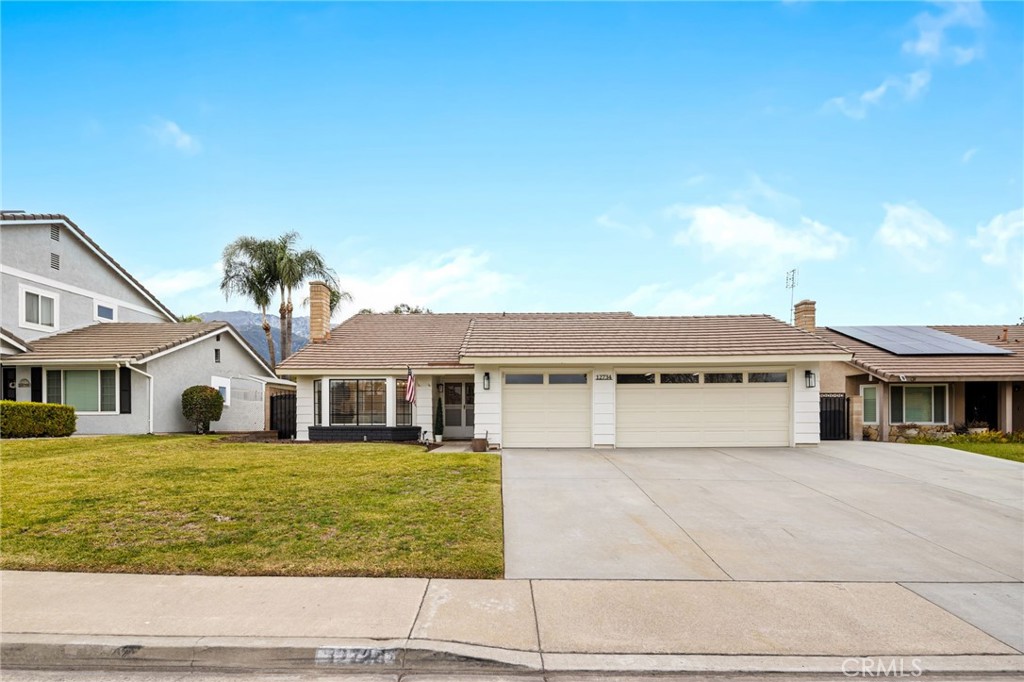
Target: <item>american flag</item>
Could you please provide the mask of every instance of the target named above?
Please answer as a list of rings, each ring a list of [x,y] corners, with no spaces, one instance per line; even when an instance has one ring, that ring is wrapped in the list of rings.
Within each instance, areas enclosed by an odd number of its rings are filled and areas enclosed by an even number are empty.
[[[410,367],[408,367],[406,391],[405,398],[408,403],[416,403],[416,390],[415,377]]]

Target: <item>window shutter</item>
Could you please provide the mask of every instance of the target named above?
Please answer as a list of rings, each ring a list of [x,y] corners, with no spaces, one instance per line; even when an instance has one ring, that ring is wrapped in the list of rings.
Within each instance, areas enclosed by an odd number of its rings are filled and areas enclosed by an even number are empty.
[[[30,370],[31,394],[31,401],[39,403],[43,402],[43,372],[42,367],[31,367]]]
[[[120,388],[120,414],[131,414],[132,410],[132,372],[128,367],[123,367],[119,369],[120,374],[119,378]]]

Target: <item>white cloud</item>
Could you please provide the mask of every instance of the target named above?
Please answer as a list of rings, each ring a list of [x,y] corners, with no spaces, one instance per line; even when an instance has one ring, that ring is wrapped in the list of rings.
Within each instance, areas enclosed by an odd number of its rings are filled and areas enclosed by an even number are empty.
[[[725,256],[731,259],[742,258],[774,269],[779,263],[795,263],[808,260],[830,260],[836,258],[846,247],[849,241],[844,235],[817,221],[802,216],[796,226],[786,226],[772,218],[758,214],[741,205],[711,205],[697,206],[677,205],[668,209],[668,215],[689,222],[687,228],[676,235],[675,243],[681,245],[695,245],[701,247],[705,254],[713,256]]]
[[[990,265],[1002,265],[1010,262],[1019,268],[1024,266],[1021,260],[1024,255],[1024,207],[998,215],[993,218],[985,225],[977,225],[975,237],[970,240],[971,246],[982,251],[982,261]]]
[[[952,231],[929,211],[911,202],[906,204],[883,204],[885,211],[885,217],[875,236],[880,243],[895,252],[920,271],[935,271],[940,264],[941,255],[937,247],[951,241],[953,237]]]
[[[143,279],[143,285],[158,297],[168,297],[212,286],[219,286],[222,272],[222,267],[219,262],[205,267],[186,270],[172,270],[162,271]]]
[[[913,72],[903,77],[888,77],[878,86],[859,95],[850,95],[832,98],[825,103],[824,107],[826,111],[838,111],[850,118],[859,120],[865,118],[870,108],[881,104],[890,93],[896,93],[905,101],[910,101],[919,97],[926,91],[931,79],[931,72],[925,69]]]
[[[937,3],[938,13],[923,12],[915,17],[913,24],[916,30],[915,38],[904,42],[902,48],[904,52],[930,60],[937,60],[949,56],[957,66],[969,63],[980,55],[980,46],[967,47],[951,44],[950,33],[956,29],[977,30],[985,24],[986,15],[979,2],[967,1],[965,2],[947,2]]]
[[[146,127],[147,132],[162,146],[171,147],[187,155],[196,155],[203,149],[200,141],[194,136],[182,130],[178,124],[172,121],[156,117],[152,125]]]
[[[972,147],[967,150],[963,154],[961,159],[962,163],[968,163],[971,161],[978,151],[978,147]]]
[[[388,310],[398,303],[465,311],[475,308],[491,310],[496,307],[491,299],[514,288],[517,283],[511,276],[493,269],[490,263],[490,255],[465,248],[439,254],[427,255],[404,264],[388,268],[367,277],[341,276],[341,285],[354,296],[352,303],[343,304],[341,314],[347,316],[361,309]]]
[[[733,273],[719,272],[686,288],[674,287],[667,283],[650,284],[641,286],[615,303],[614,307],[630,310],[638,314],[661,315],[707,315],[749,313],[752,305],[756,305],[761,299],[766,286],[770,285],[775,274],[766,270]]]
[[[645,239],[649,239],[653,236],[653,232],[651,228],[645,224],[617,219],[611,215],[614,212],[607,212],[597,217],[596,222],[599,226],[607,230],[620,233],[626,236]]]

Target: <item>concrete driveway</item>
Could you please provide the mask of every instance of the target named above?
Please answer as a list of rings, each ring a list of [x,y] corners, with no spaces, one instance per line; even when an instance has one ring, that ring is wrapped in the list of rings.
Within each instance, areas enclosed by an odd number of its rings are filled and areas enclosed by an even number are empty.
[[[869,443],[834,443],[813,448],[723,449],[505,450],[503,454],[506,578],[519,578],[976,583],[998,584],[1024,581],[1024,465],[940,447]]]

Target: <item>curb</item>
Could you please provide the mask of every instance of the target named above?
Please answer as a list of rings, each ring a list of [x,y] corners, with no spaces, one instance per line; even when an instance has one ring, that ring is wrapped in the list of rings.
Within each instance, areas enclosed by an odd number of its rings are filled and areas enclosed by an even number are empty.
[[[375,640],[336,640],[305,638],[212,637],[149,637],[31,634],[3,634],[0,653],[5,667],[27,669],[128,670],[194,670],[228,672],[283,672],[314,671],[400,673],[424,672],[555,673],[724,673],[863,674],[865,670],[902,676],[927,673],[1024,673],[1024,654],[892,656],[871,655],[854,657],[813,655],[603,654],[547,653],[503,649],[459,643],[411,639]]]

